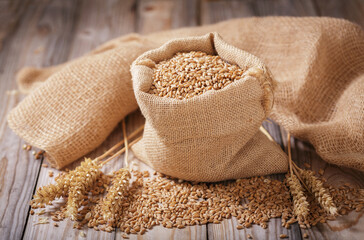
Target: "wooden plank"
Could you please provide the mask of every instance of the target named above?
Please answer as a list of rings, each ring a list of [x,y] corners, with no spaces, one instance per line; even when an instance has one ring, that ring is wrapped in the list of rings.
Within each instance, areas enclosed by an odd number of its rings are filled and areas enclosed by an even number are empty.
[[[364,19],[363,15],[364,9],[364,1],[360,0],[350,0],[346,1],[334,0],[312,0],[316,8],[319,16],[326,16],[338,18],[343,18],[356,23],[364,27]]]
[[[211,24],[226,20],[233,18],[244,17],[252,17],[256,15],[252,7],[253,1],[241,1],[235,0],[229,1],[225,0],[221,1],[201,0],[201,13],[200,17],[202,25]]]
[[[202,24],[209,24],[233,18],[242,17],[278,15],[296,15],[300,16],[311,15],[315,15],[315,10],[313,5],[307,1],[290,1],[286,0],[272,1],[215,1],[203,0],[201,4],[201,20]],[[280,234],[287,234],[290,239],[301,239],[302,237],[298,224],[293,224],[290,229],[286,229],[281,226],[281,219],[271,219],[268,224],[268,228],[264,229],[259,226],[253,225],[250,229],[237,230],[236,226],[238,225],[236,219],[230,219],[224,220],[222,224],[208,224],[208,235],[209,239],[248,239],[248,234],[252,235],[254,239],[278,239]],[[272,122],[264,122],[264,126],[279,145],[280,144],[283,148],[283,143],[279,126]],[[279,174],[271,177],[282,180],[284,178],[284,174]]]
[[[301,0],[294,1],[286,0],[273,0],[275,1],[267,0],[252,1],[246,0],[241,1],[237,0],[228,1],[226,0],[202,0],[201,5],[201,24],[209,24],[218,22],[233,18],[247,17],[260,16],[270,16],[274,15],[281,16],[316,16],[315,6],[309,1]]]
[[[26,152],[22,150],[23,141],[8,128],[6,121],[6,114],[24,97],[11,90],[16,89],[15,79],[15,75],[18,69],[24,65],[34,65],[38,66],[42,65],[46,62],[47,54],[54,54],[53,63],[64,60],[57,48],[53,49],[48,49],[46,45],[43,51],[37,51],[38,47],[45,43],[50,43],[68,37],[68,33],[72,31],[72,25],[68,24],[62,25],[62,28],[54,29],[49,29],[49,32],[44,32],[41,25],[37,25],[42,18],[42,14],[48,4],[44,2],[40,4],[32,2],[16,1],[2,2],[1,10],[5,12],[3,16],[6,20],[7,26],[1,30],[2,42],[2,48],[0,54],[0,98],[2,102],[0,110],[0,162],[1,160],[0,189],[0,234],[2,239],[20,239],[23,233],[23,228],[26,223],[29,206],[28,204],[31,198],[34,187],[36,183],[40,166],[40,162],[34,162],[31,152]],[[49,18],[49,24],[53,25],[53,21]],[[56,30],[51,35],[50,30]],[[58,19],[53,16],[54,21]],[[69,8],[70,12],[75,12]]]
[[[93,0],[89,0],[84,2],[81,8],[80,17],[71,46],[73,46],[68,59],[72,59],[80,56],[95,48],[105,42],[112,39],[128,33],[135,32],[136,28],[136,6],[137,0],[111,0],[105,1]]]
[[[112,0],[105,2],[94,0],[83,2],[78,8],[79,14],[77,21],[73,22],[75,28],[73,36],[68,42],[67,60],[69,60],[82,55],[104,42],[120,35],[135,31],[135,0],[128,1]],[[51,224],[33,225],[37,222],[38,216],[33,216],[29,215],[28,221],[23,238],[28,239],[83,239],[80,234],[82,230],[86,235],[88,239],[115,239],[115,232],[109,233],[86,228],[80,230],[73,229],[73,222],[68,219],[58,223],[59,227],[55,227]],[[121,125],[119,125],[104,142],[102,145],[86,156],[87,157],[94,158],[100,155],[122,139],[122,134]],[[37,187],[46,185],[54,181],[48,174],[49,170],[53,170],[55,177],[59,172],[58,170],[46,168],[41,168],[38,180]],[[103,168],[104,173],[111,172],[120,168],[123,166],[123,162],[120,158],[114,160]],[[79,165],[83,158],[68,166],[70,170]],[[47,22],[47,18],[52,16],[48,15],[46,11],[44,22]],[[51,215],[47,214],[42,216],[48,217]],[[76,9],[76,5],[70,6]],[[52,211],[51,207],[46,210]],[[50,10],[49,14],[54,12]]]
[[[137,10],[138,22],[137,28],[138,32],[144,34],[165,30],[181,27],[190,26],[194,26],[198,24],[198,14],[197,10],[198,2],[197,0],[179,0],[175,1],[167,0],[140,0]]]
[[[5,41],[7,37],[11,36],[17,28],[18,23],[21,19],[21,17],[28,6],[30,1],[24,1],[16,0],[18,1],[2,0],[4,1],[0,1],[0,23],[1,21],[0,30],[0,50],[2,49],[3,41]]]
[[[6,92],[14,88],[14,82],[12,79],[16,70],[16,65],[18,60],[19,60],[18,56],[13,55],[20,52],[20,48],[10,47],[15,45],[11,43],[14,41],[14,35],[17,30],[25,12],[29,4],[29,1],[8,1],[0,1],[0,68],[0,75],[2,79],[0,82],[0,99],[2,103],[6,103],[1,105],[0,110],[0,116],[4,115],[7,108],[5,107],[8,98]],[[6,119],[0,119],[1,123]],[[12,58],[9,62],[7,58]]]
[[[36,28],[32,28],[28,29],[29,33],[31,37],[28,41],[35,44],[39,44],[38,48],[37,48],[34,53],[45,52],[42,60],[42,66],[50,66],[58,64],[67,60],[71,49],[71,43],[73,39],[78,21],[81,1],[82,0],[72,1],[73,0],[59,1],[54,0],[49,2],[44,9],[39,12],[41,18],[36,23]],[[33,40],[34,36],[41,39],[45,36],[52,36],[48,41],[40,41],[37,39]],[[27,63],[24,63],[24,66],[30,65],[30,63],[34,60],[34,56],[31,56]],[[44,4],[44,1],[40,1],[31,6],[34,7]]]
[[[272,1],[266,0],[262,0],[258,1],[255,1],[253,7],[255,11],[256,16],[312,16],[316,16],[317,14],[314,4],[311,1],[301,0],[292,1],[288,0],[276,0]]]

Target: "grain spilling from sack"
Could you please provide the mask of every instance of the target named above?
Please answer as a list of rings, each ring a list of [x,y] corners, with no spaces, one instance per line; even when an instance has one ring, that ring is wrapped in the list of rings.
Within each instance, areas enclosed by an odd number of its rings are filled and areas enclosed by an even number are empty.
[[[234,81],[242,78],[243,70],[236,65],[228,63],[218,56],[209,55],[200,51],[193,51],[186,53],[178,53],[170,59],[160,62],[155,66],[152,85],[149,93],[157,95],[161,97],[168,97],[180,99],[190,98],[204,93],[209,90],[218,90],[225,87]]]
[[[300,215],[295,212],[295,204],[292,200],[288,175],[283,181],[262,177],[255,177],[215,183],[201,183],[184,181],[166,176],[160,173],[150,176],[148,172],[132,171],[132,178],[123,170],[119,170],[110,176],[104,175],[83,199],[79,199],[79,208],[74,227],[81,230],[86,225],[90,228],[110,232],[118,228],[126,234],[143,234],[154,226],[160,225],[167,228],[183,228],[187,226],[200,225],[211,223],[220,223],[225,219],[235,217],[237,221],[236,229],[250,228],[254,223],[266,229],[271,218],[281,217],[283,227],[288,228],[295,222],[299,222],[301,228],[307,228],[337,218],[323,207],[315,196],[302,189],[307,197],[309,212],[305,215],[304,224],[300,223]],[[352,211],[362,211],[364,204],[364,193],[362,189],[351,188],[348,184],[339,187],[327,186],[321,186],[329,194],[341,215],[347,214]],[[67,206],[65,205],[50,213],[52,220],[57,222],[70,217],[67,213]],[[302,170],[305,175],[312,175],[312,171]],[[32,206],[40,207],[34,201]],[[118,184],[122,188],[117,188]],[[50,214],[47,210],[45,214]]]

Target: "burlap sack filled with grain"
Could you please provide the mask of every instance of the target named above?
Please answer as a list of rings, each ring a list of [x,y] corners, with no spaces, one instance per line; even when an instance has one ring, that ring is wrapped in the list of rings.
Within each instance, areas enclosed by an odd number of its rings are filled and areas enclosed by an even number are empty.
[[[131,68],[134,92],[139,106],[146,120],[143,137],[132,149],[137,157],[158,171],[171,176],[187,180],[208,182],[285,172],[287,168],[287,156],[276,143],[270,141],[259,129],[262,123],[270,112],[273,104],[273,92],[275,83],[267,67],[256,57],[226,43],[216,34],[211,33],[201,37],[176,39],[169,42],[157,49],[146,52],[136,59]],[[201,95],[186,99],[179,100],[167,97],[162,97],[149,93],[153,79],[153,73],[155,64],[161,61],[172,58],[177,52],[189,52],[191,51],[200,51],[212,55],[218,55],[226,62],[238,65],[244,72],[241,79],[234,82],[222,89],[207,91]]]
[[[140,53],[160,46],[171,39],[192,36],[201,36],[210,32],[218,32],[227,43],[253,54],[259,58],[268,66],[278,83],[275,93],[275,103],[270,116],[277,122],[296,137],[311,142],[320,156],[329,163],[364,170],[364,33],[360,26],[341,19],[307,17],[303,18],[283,17],[236,19],[206,26],[180,29],[151,34],[146,36],[131,35],[110,41],[96,50],[103,52],[95,61],[112,61],[114,48],[119,48],[123,59],[120,63],[112,64],[113,71],[119,71],[134,60]],[[77,98],[89,98],[92,103],[99,95],[91,94],[82,96],[74,91],[70,94],[72,87],[79,79],[58,85],[58,91],[50,90],[53,84],[33,91],[40,91],[30,95],[26,100],[27,104],[21,104],[10,113],[9,123],[16,133],[25,138],[29,143],[46,149],[58,167],[73,161],[85,152],[100,144],[115,123],[123,118],[124,113],[116,117],[110,126],[99,125],[82,129],[84,136],[95,136],[81,140],[68,133],[76,130],[76,121],[68,121],[65,114],[58,114],[58,111],[47,109],[52,105],[56,110],[65,100],[55,103],[60,97],[53,99],[49,93],[63,95],[62,99],[73,97],[75,104]],[[26,69],[19,74],[18,82],[23,90],[29,90],[44,83],[55,78],[51,75],[62,70],[64,78],[73,78],[71,72],[85,71],[86,63],[78,66],[73,62],[66,64],[70,68],[63,69],[64,65],[42,69]],[[68,105],[68,112],[78,112],[88,120],[94,114],[93,105],[83,104]],[[115,98],[125,105],[131,103],[136,110],[137,106],[132,93],[125,94],[125,91],[112,91],[112,95],[104,95],[108,98]],[[110,71],[99,68],[98,80],[90,75],[87,83],[107,81]],[[116,89],[120,88],[121,81],[126,81],[127,86],[132,86],[130,72],[122,71],[118,81],[113,82]],[[104,98],[103,107],[117,111],[124,111],[112,106],[113,102]],[[68,144],[64,146],[57,143],[57,138],[67,139]],[[58,151],[75,153],[65,158]],[[36,97],[44,95],[48,102],[38,101]],[[86,61],[93,56],[87,55],[79,61]],[[50,129],[57,132],[56,137],[49,133]],[[44,117],[44,111],[51,112]],[[83,150],[77,153],[74,149]],[[62,130],[63,126],[70,130]],[[133,90],[128,87],[128,93]],[[57,121],[52,119],[56,115]],[[60,82],[65,80],[58,78]]]

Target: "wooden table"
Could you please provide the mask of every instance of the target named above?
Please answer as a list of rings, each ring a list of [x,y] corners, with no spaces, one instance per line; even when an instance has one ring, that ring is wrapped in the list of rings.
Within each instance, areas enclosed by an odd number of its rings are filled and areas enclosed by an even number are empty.
[[[0,0],[0,148],[0,239],[83,239],[79,234],[79,230],[72,229],[73,223],[69,221],[63,221],[57,229],[50,224],[34,226],[35,216],[30,215],[29,202],[36,188],[50,182],[48,175],[49,168],[41,167],[47,160],[35,160],[32,154],[22,149],[24,142],[7,127],[6,114],[25,97],[12,90],[16,89],[15,73],[24,66],[51,66],[81,56],[105,41],[130,32],[147,33],[186,26],[194,26],[213,23],[231,18],[274,15],[309,16],[328,16],[345,18],[364,26],[364,0],[345,1],[335,0],[300,0],[296,1],[282,0],[243,0],[239,1],[217,0],[107,0]],[[237,230],[235,219],[224,220],[222,224],[211,224],[170,230],[162,227],[155,227],[142,236],[131,235],[130,239],[246,239],[249,232],[256,239],[278,239],[281,233],[288,234],[290,239],[300,239],[306,231],[311,239],[364,239],[364,212],[351,214],[325,224],[321,224],[307,231],[300,229],[296,223],[288,230],[281,227],[281,219],[271,219],[267,230],[256,226],[243,230]],[[364,173],[327,164],[318,157],[310,144],[292,139],[293,159],[302,167],[304,162],[311,164],[313,170],[325,169],[325,176],[331,184],[342,184],[348,182],[357,187],[364,188]],[[88,156],[95,158],[122,138],[121,128],[119,125],[105,142]],[[265,126],[282,148],[286,149],[287,142],[284,131],[272,123],[265,123]],[[88,239],[121,239],[120,231],[108,233],[84,229]],[[127,117],[128,132],[132,131],[138,123],[143,121],[140,113],[136,112]],[[106,167],[106,172],[121,167],[123,160]],[[79,161],[69,167],[78,166]]]

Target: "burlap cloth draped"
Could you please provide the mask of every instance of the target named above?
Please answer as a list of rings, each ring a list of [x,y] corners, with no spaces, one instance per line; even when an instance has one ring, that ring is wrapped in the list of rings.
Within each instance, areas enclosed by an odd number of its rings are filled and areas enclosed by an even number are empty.
[[[209,32],[218,32],[227,43],[257,56],[268,66],[278,83],[275,93],[275,102],[270,117],[296,137],[306,140],[312,143],[319,155],[328,162],[364,171],[364,36],[362,28],[345,20],[329,18],[316,18],[269,17],[238,19],[207,26],[180,29],[142,36],[134,34],[116,39],[106,43],[88,55],[68,63],[50,68],[40,69],[28,68],[21,71],[17,79],[21,90],[31,92],[8,116],[9,125],[15,132],[29,143],[47,151],[53,165],[60,168],[80,157],[99,145],[126,114],[138,108],[133,93],[129,65],[143,52],[160,46],[170,39],[192,36],[201,36]]]

